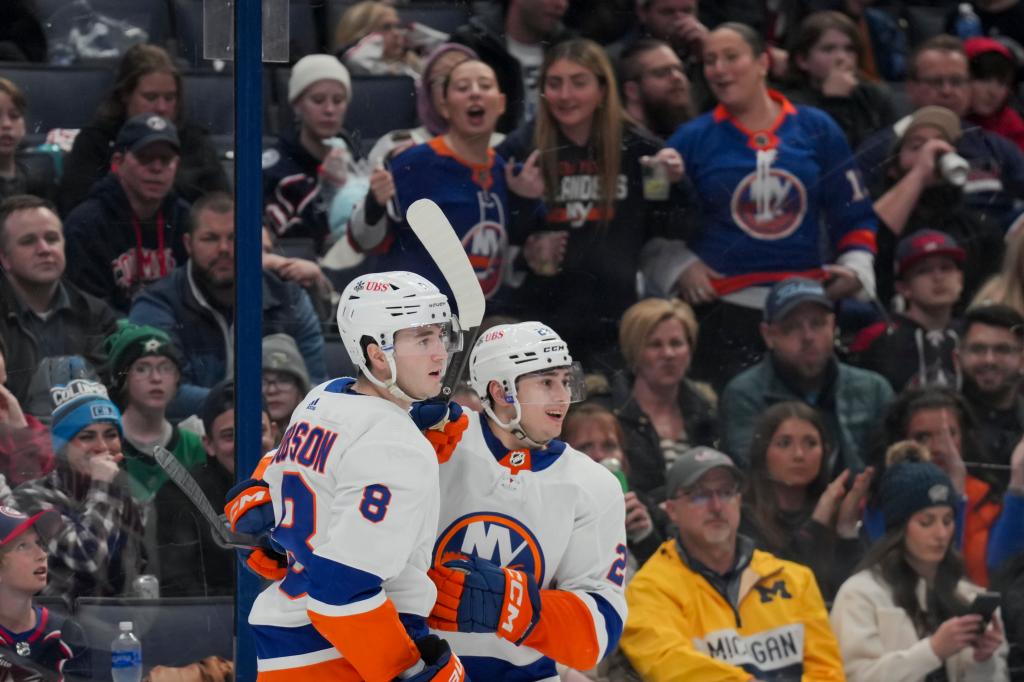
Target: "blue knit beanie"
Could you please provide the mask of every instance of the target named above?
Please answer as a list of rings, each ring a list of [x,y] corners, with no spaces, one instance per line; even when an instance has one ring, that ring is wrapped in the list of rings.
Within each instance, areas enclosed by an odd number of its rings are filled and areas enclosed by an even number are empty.
[[[883,476],[879,490],[879,503],[887,530],[904,525],[915,513],[931,506],[944,505],[955,508],[956,495],[955,490],[948,476],[936,465],[928,461],[901,461],[887,468]]]
[[[54,451],[60,453],[66,446],[69,441],[85,428],[95,423],[112,423],[123,438],[120,412],[114,403],[110,401],[105,386],[100,383],[84,379],[76,379],[65,385],[54,386],[50,390],[54,405],[51,421],[51,433]]]

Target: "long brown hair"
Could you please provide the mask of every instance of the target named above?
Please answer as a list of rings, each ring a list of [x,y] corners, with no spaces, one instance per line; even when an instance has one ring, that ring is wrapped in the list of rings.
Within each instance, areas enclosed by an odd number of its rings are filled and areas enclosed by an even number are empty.
[[[181,125],[184,102],[182,75],[167,52],[161,47],[148,44],[136,44],[127,50],[121,58],[113,87],[98,109],[98,119],[106,123],[110,123],[120,127],[127,118],[126,101],[137,87],[143,77],[156,73],[166,73],[174,77],[177,93],[176,104],[173,121],[177,125]]]
[[[788,545],[787,531],[779,521],[779,509],[775,486],[769,475],[767,464],[767,451],[777,430],[786,420],[795,419],[809,423],[818,433],[822,449],[822,455],[818,475],[808,487],[806,498],[808,504],[813,506],[824,491],[831,477],[829,462],[830,447],[827,428],[820,414],[814,409],[800,401],[785,401],[771,406],[763,412],[756,422],[750,448],[749,459],[750,474],[747,478],[746,489],[743,495],[745,519],[757,528],[766,548],[777,553]]]
[[[542,95],[547,74],[553,64],[561,60],[571,61],[591,71],[603,89],[605,97],[594,113],[590,144],[601,164],[599,180],[602,210],[606,222],[612,215],[616,199],[622,152],[622,130],[625,120],[613,69],[602,47],[588,39],[574,39],[557,44],[548,50],[543,63],[539,80]],[[534,138],[535,148],[541,151],[540,165],[544,179],[546,200],[553,203],[558,191],[558,154],[549,153],[559,147],[558,125],[545,99],[541,96],[537,115]]]
[[[818,11],[807,16],[800,24],[790,44],[786,77],[792,84],[805,85],[809,83],[809,74],[797,65],[798,57],[806,58],[828,30],[836,30],[849,38],[856,53],[858,70],[860,69],[864,54],[864,47],[856,25],[845,15],[836,11]]]
[[[948,618],[965,614],[967,605],[963,598],[957,593],[957,586],[964,573],[963,563],[951,540],[944,556],[938,565],[933,584],[926,589],[926,609],[922,609],[917,594],[917,587],[920,577],[907,560],[906,539],[906,523],[889,530],[872,545],[853,573],[869,569],[881,576],[890,587],[895,604],[906,612],[921,637],[930,635]]]

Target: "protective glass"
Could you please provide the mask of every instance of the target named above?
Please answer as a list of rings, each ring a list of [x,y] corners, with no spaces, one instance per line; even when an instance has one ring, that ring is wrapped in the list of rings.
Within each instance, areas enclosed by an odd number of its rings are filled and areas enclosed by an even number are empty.
[[[461,350],[463,346],[463,335],[456,319],[442,323],[426,324],[417,325],[399,330],[395,334],[393,347],[396,354],[405,357],[421,355],[437,355],[443,353],[450,355]]]
[[[520,404],[552,404],[581,402],[587,397],[583,370],[579,362],[575,362],[570,365],[534,372],[520,376],[516,381],[516,398]],[[513,402],[507,398],[507,402]]]

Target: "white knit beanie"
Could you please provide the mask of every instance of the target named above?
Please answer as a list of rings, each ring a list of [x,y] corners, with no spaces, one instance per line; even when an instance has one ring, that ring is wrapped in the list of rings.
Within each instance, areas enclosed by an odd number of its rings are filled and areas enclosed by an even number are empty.
[[[311,54],[300,59],[292,68],[288,86],[288,100],[290,104],[294,103],[310,85],[320,80],[331,80],[339,82],[345,86],[348,102],[352,102],[352,92],[350,75],[345,66],[333,55],[325,54]]]

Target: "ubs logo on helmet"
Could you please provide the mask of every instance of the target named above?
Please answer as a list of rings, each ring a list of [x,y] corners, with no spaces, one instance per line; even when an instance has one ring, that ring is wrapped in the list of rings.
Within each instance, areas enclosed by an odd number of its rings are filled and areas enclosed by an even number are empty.
[[[433,565],[440,565],[454,555],[474,555],[503,566],[531,574],[539,585],[543,584],[545,561],[541,547],[533,532],[515,518],[496,512],[481,512],[468,514],[453,521],[439,536],[433,551]]]
[[[801,181],[794,175],[783,169],[769,168],[762,178],[757,172],[752,172],[743,179],[733,192],[731,206],[732,219],[747,234],[759,240],[778,240],[788,237],[800,226],[807,209],[806,191]]]
[[[476,274],[485,297],[491,297],[500,287],[507,248],[507,236],[505,230],[499,223],[491,221],[483,221],[478,223],[468,231],[461,241],[469,257],[470,262]]]

